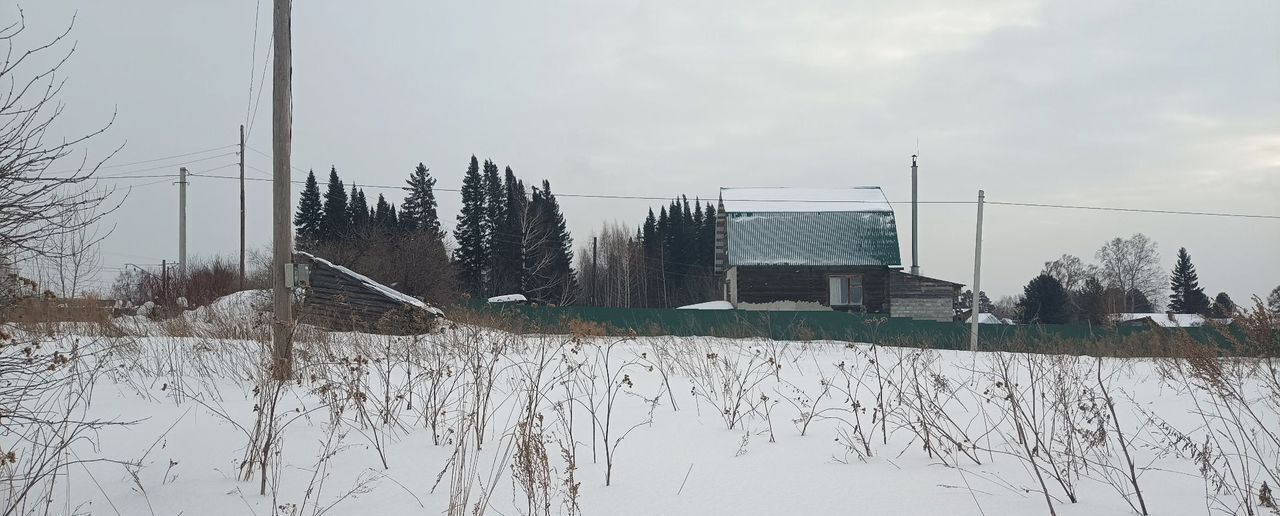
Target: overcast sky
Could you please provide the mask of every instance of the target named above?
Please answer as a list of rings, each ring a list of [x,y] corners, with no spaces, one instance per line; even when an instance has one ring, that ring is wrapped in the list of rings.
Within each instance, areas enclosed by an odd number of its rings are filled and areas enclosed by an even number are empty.
[[[294,165],[321,173],[334,164],[346,181],[397,186],[418,161],[426,164],[444,188],[457,188],[471,154],[509,166],[528,183],[546,178],[559,193],[714,196],[721,186],[881,186],[896,207],[904,262],[910,255],[910,158],[919,143],[922,201],[972,200],[985,188],[988,200],[1279,215],[1280,197],[1280,3],[1274,0],[1094,2],[897,1],[893,2],[631,1],[452,2],[297,0],[293,18]],[[93,156],[122,143],[118,164],[232,145],[239,125],[251,117],[250,147],[270,152],[270,78],[254,119],[249,84],[259,79],[270,37],[272,0],[261,0],[254,59],[255,0],[40,0],[23,3],[29,28],[22,43],[33,46],[62,29],[76,12],[74,58],[64,67],[66,113],[57,130],[73,135],[119,114],[112,129],[87,150]],[[1188,247],[1209,295],[1225,290],[1239,301],[1280,285],[1280,220],[1121,213],[987,205],[982,286],[993,298],[1017,292],[1049,260],[1068,252],[1089,260],[1106,239],[1142,232],[1158,242],[1166,271],[1180,246]],[[111,220],[117,227],[102,249],[109,267],[177,258],[177,186],[163,182],[135,188]],[[920,207],[920,254],[923,274],[972,284],[975,206],[925,204]],[[196,178],[190,182],[189,253],[233,255],[238,248],[236,182]],[[648,207],[659,202],[562,198],[561,203],[578,244],[605,220],[639,223]],[[249,241],[254,248],[269,245],[269,184],[249,184]],[[234,175],[232,147],[191,157],[109,170],[113,173],[155,174],[141,169],[207,157],[187,167]],[[456,192],[440,192],[441,218],[452,225],[460,201]],[[271,160],[250,150],[248,176],[264,178]],[[0,12],[6,23],[17,15],[10,2]],[[403,192],[386,190],[397,204]]]

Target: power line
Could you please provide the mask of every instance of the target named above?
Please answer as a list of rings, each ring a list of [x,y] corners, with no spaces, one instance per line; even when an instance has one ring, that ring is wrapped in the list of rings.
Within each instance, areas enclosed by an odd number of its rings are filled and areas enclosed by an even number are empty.
[[[121,168],[136,165],[150,163],[200,154],[224,149],[236,146],[234,144],[168,156],[118,164],[105,165],[95,168],[99,170],[106,169]],[[200,160],[196,160],[170,164],[157,167],[145,170],[150,170],[167,167],[188,164],[210,158],[203,158]],[[83,168],[74,170],[66,170],[58,172],[54,172],[51,174],[64,174],[81,172],[86,169]],[[233,155],[234,153],[220,155],[220,156]]]
[[[84,178],[86,180],[124,180],[143,179],[166,178],[176,178],[180,175],[175,173],[173,174],[160,174],[138,175],[108,175],[106,176],[96,175]],[[209,172],[224,169],[236,165],[236,162],[202,170],[201,172]],[[45,179],[53,180],[53,178],[47,178]]]
[[[1280,220],[1280,215],[1269,215],[1211,212],[1130,208],[1054,204],[986,201],[987,204],[1028,207],[1071,209],[1141,213],[1189,215],[1202,216],[1267,219],[1275,219]]]
[[[266,88],[261,86],[265,81],[265,76],[266,72],[269,67],[274,49],[274,45],[269,45],[264,62],[259,82],[258,92],[255,100],[254,100],[252,116],[248,119],[246,138],[252,134],[252,129],[254,128],[259,105],[261,101],[262,93]]]
[[[254,81],[254,75],[257,63],[256,58],[257,43],[260,11],[260,0],[255,3],[255,15],[253,25],[253,35],[251,47],[251,57],[250,64],[248,97],[246,101],[245,123],[248,125],[251,109],[253,105]]]
[[[1268,215],[1194,211],[1170,210],[1055,204],[1012,202],[985,201],[989,204],[1024,207],[1071,209],[1143,213],[1237,218],[1270,219],[1280,220],[1280,215]],[[583,198],[615,200],[671,201],[673,197],[665,196],[562,193],[555,193],[556,198]],[[878,203],[885,201],[806,200],[802,199],[740,199],[741,201],[789,203],[793,202],[816,203],[848,203],[855,202]],[[921,204],[956,205],[974,205],[977,201],[939,200],[937,201],[917,201]],[[404,190],[402,186],[368,184],[360,184],[359,188],[399,190]],[[209,178],[238,180],[238,177],[198,174],[191,174]],[[435,187],[434,191],[460,192],[460,189]],[[246,181],[268,182],[272,179],[260,178],[246,178]],[[889,204],[906,204],[911,201],[888,201]],[[295,184],[305,184],[300,180],[291,180]]]

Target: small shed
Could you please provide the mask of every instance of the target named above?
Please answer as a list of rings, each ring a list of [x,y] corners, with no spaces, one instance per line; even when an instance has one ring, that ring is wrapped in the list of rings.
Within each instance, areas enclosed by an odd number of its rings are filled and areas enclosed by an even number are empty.
[[[440,310],[421,301],[342,266],[306,252],[296,252],[295,263],[309,265],[309,286],[304,288],[300,311],[301,321],[335,331],[357,331],[387,334],[405,334],[424,333],[435,328],[443,314]]]
[[[891,270],[889,274],[889,284],[890,314],[895,317],[905,317],[922,320],[930,320],[944,322],[954,320],[954,302],[960,294],[962,284],[919,275],[914,275],[898,270]]]

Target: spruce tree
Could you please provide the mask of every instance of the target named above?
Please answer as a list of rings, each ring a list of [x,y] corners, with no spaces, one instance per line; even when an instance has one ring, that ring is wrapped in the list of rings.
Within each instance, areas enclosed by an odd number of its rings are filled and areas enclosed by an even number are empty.
[[[1235,303],[1226,292],[1220,292],[1215,297],[1210,313],[1212,317],[1221,319],[1234,317],[1236,309]]]
[[[382,194],[379,194],[374,210],[373,224],[381,229],[386,230],[393,228],[394,224],[391,222],[392,212],[391,207]]]
[[[350,220],[349,230],[354,231],[362,230],[368,226],[370,215],[368,204],[364,192],[353,182],[351,193],[349,198],[348,213]]]
[[[1058,280],[1052,276],[1042,273],[1024,287],[1023,298],[1016,304],[1020,310],[1021,322],[1026,323],[1060,324],[1067,322],[1067,293]]]
[[[717,218],[717,213],[715,207],[711,203],[707,203],[705,207],[703,219],[704,223],[700,240],[698,245],[702,249],[704,254],[702,262],[709,267],[714,266],[715,260],[715,241]]]
[[[572,240],[567,228],[567,223],[548,182],[545,178],[542,183],[544,198],[543,212],[548,236],[546,241],[547,251],[552,269],[553,281],[550,289],[556,303],[567,303],[572,301],[577,293],[577,284],[572,268],[573,259]]]
[[[485,272],[488,265],[488,256],[485,244],[486,239],[484,193],[484,182],[478,161],[473,154],[461,187],[462,205],[454,232],[454,237],[457,244],[453,254],[459,270],[459,277],[462,287],[474,295],[479,295],[485,292]]]
[[[511,168],[506,166],[502,186],[503,197],[497,200],[502,206],[501,215],[493,230],[494,292],[498,294],[518,293],[522,285],[523,258],[521,253],[524,236],[522,227],[522,219],[527,201],[522,184],[515,176]]]
[[[1143,291],[1136,289],[1131,289],[1126,294],[1126,301],[1125,306],[1131,307],[1134,313],[1155,313],[1155,307]]]
[[[348,204],[347,194],[334,166],[331,170],[324,198],[323,209],[323,218],[319,233],[319,240],[329,242],[337,241],[347,236],[349,223]]]
[[[295,238],[298,243],[299,247],[306,248],[318,241],[324,216],[323,207],[317,182],[313,170],[308,175],[299,202],[298,209],[295,214],[293,222],[295,226]]]
[[[503,221],[503,209],[505,205],[505,193],[498,167],[492,160],[485,160],[482,169],[485,213],[484,220],[486,238],[484,242],[488,259],[485,274],[485,284],[486,292],[490,295],[496,295],[500,286],[499,276],[502,268],[498,262],[501,258],[499,250],[500,245],[498,231]]]
[[[1072,303],[1074,310],[1073,319],[1079,322],[1088,322],[1094,324],[1104,324],[1106,314],[1105,301],[1106,288],[1095,276],[1088,276],[1082,286],[1071,294]]]
[[[409,186],[401,188],[409,192],[402,204],[399,214],[401,227],[410,230],[420,230],[437,238],[443,237],[437,211],[437,202],[435,198],[433,188],[436,183],[436,179],[430,175],[429,170],[420,162],[405,183]]]
[[[1179,249],[1178,256],[1171,278],[1171,294],[1169,307],[1172,312],[1182,314],[1206,314],[1210,308],[1210,302],[1202,287],[1198,286],[1198,277],[1190,256],[1185,247]]]

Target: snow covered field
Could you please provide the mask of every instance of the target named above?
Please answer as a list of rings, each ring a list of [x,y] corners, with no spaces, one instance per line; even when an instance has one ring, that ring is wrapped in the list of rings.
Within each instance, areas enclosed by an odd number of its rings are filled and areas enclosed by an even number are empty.
[[[45,343],[30,353],[13,344],[0,351],[7,402],[24,381],[9,372],[24,360],[52,388],[0,419],[0,455],[13,450],[16,460],[3,466],[5,514],[253,514],[888,514],[1050,514],[1120,514],[1135,514],[1144,503],[1151,514],[1269,514],[1263,483],[1274,489],[1280,462],[1277,375],[1267,362],[1171,361],[919,350],[839,343],[683,338],[520,336],[464,325],[448,325],[438,334],[397,338],[347,333],[299,332],[297,380],[279,389],[262,379],[262,325],[244,317],[244,300],[230,300],[223,316],[193,313],[181,328],[138,320],[123,323],[132,336],[63,335],[35,337],[10,327],[11,344],[31,338]],[[61,457],[73,464],[35,482],[22,503],[14,503],[33,459]],[[82,430],[65,448],[47,445],[79,427],[65,421],[130,422]],[[61,422],[39,432],[21,424],[21,414],[43,414]]]

